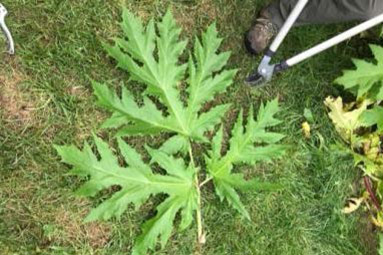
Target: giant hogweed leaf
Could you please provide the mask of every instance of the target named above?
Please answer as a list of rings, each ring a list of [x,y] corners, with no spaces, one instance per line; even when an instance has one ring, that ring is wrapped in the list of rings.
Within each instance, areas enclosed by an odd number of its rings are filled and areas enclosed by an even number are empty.
[[[172,118],[165,118],[150,99],[146,97],[144,99],[144,105],[140,107],[134,100],[133,96],[128,92],[126,88],[122,89],[121,97],[118,96],[109,89],[106,85],[94,82],[93,83],[95,94],[98,98],[98,103],[105,108],[114,112],[111,118],[108,119],[103,125],[104,128],[113,127],[118,127],[124,124],[129,123],[118,132],[122,135],[127,133],[132,135],[141,134],[155,134],[162,131],[168,131],[180,133],[183,133],[182,129],[176,124]]]
[[[383,131],[383,107],[379,106],[376,106],[371,109],[365,111],[361,116],[360,120],[364,126],[371,127],[369,126],[377,125],[378,129],[378,133],[379,132]]]
[[[160,148],[160,150],[170,155],[176,154],[177,152],[181,152],[184,154],[186,154],[188,152],[190,144],[190,142],[186,137],[179,135],[177,135],[170,138],[166,141],[164,142]]]
[[[354,65],[356,66],[356,70],[350,70],[344,71],[343,76],[342,76],[335,80],[335,82],[341,85],[346,89],[351,90],[356,89],[357,93],[356,94],[358,98],[366,96],[368,92],[371,92],[374,85],[378,83],[379,87],[378,90],[368,97],[374,98],[378,100],[383,100],[383,47],[375,45],[370,45],[370,47],[377,63],[376,64],[362,60],[356,59],[353,60]]]
[[[193,135],[197,137],[202,137],[203,133],[219,122],[220,119],[226,111],[229,105],[222,105],[214,108],[210,112],[198,116],[198,112],[200,111],[203,104],[213,99],[214,95],[217,93],[224,92],[228,86],[232,84],[232,80],[236,73],[236,70],[226,70],[214,75],[213,74],[222,70],[222,69],[226,64],[230,56],[230,52],[217,53],[222,41],[219,37],[214,23],[202,36],[202,43],[197,37],[195,40],[193,56],[189,56],[189,75],[188,82],[189,86],[187,90],[189,94],[189,97],[187,101],[188,109],[188,126],[192,126]]]
[[[180,31],[169,11],[158,24],[156,31],[154,21],[150,21],[145,29],[142,23],[131,13],[125,9],[123,13],[123,21],[121,25],[124,31],[125,39],[121,38],[115,39],[115,46],[104,45],[108,52],[117,62],[119,67],[129,72],[131,79],[147,85],[142,106],[137,104],[126,88],[122,88],[122,94],[118,95],[106,86],[95,82],[93,84],[94,90],[100,104],[113,113],[112,117],[106,121],[103,127],[110,128],[122,127],[117,135],[156,134],[160,132],[168,132],[201,141],[207,141],[203,134],[218,124],[230,105],[219,105],[207,111],[202,111],[205,103],[213,99],[214,95],[225,91],[227,87],[231,84],[236,72],[235,70],[221,71],[229,59],[230,53],[217,53],[222,40],[218,36],[215,25],[211,25],[202,36],[202,40],[196,39],[193,53],[189,57],[188,64],[179,64],[181,55],[185,48],[187,42],[178,40]],[[187,74],[188,79],[183,83],[187,84],[187,97],[185,102],[181,101],[179,86]],[[157,109],[150,96],[156,97],[166,108],[166,113]]]
[[[123,15],[123,21],[121,25],[127,40],[119,38],[115,40],[115,46],[104,45],[109,54],[116,59],[119,67],[129,72],[132,79],[147,85],[146,94],[157,96],[167,108],[170,114],[165,121],[171,126],[161,130],[157,129],[157,119],[152,117],[150,112],[146,112],[142,117],[153,122],[131,119],[136,109],[125,107],[123,113],[119,106],[129,104],[124,97],[120,98],[114,95],[114,101],[105,101],[109,104],[108,109],[118,113],[123,116],[136,127],[132,134],[136,134],[153,126],[158,131],[168,130],[169,131],[180,130],[184,133],[188,133],[185,124],[185,120],[186,112],[180,98],[177,87],[185,72],[186,65],[177,65],[178,59],[183,52],[186,46],[186,42],[177,40],[181,31],[176,25],[172,16],[169,11],[164,17],[162,21],[158,23],[159,36],[155,31],[154,20],[150,21],[145,30],[140,21],[130,12],[124,8]],[[105,105],[104,98],[100,99],[100,95],[97,91],[100,84],[93,83],[97,96],[102,105]],[[150,99],[146,98],[143,108],[148,104],[153,104]],[[124,130],[124,133],[131,134],[130,128]],[[155,58],[155,52],[158,56],[158,59]],[[114,94],[114,92],[109,92],[109,94]]]
[[[266,128],[275,126],[282,123],[273,116],[279,111],[277,99],[270,102],[265,106],[262,104],[255,122],[252,109],[250,110],[245,129],[243,126],[243,119],[241,111],[232,131],[232,136],[229,143],[229,149],[224,156],[221,152],[223,144],[223,133],[221,128],[214,137],[212,143],[212,148],[208,155],[205,157],[206,161],[208,174],[212,177],[217,193],[221,200],[225,199],[237,210],[244,216],[249,219],[250,217],[241,201],[235,189],[243,190],[272,189],[279,186],[255,180],[245,180],[243,174],[235,173],[231,173],[235,164],[254,164],[258,162],[270,162],[272,158],[277,158],[281,156],[285,153],[286,147],[275,143],[283,139],[284,135],[277,133],[266,131]]]
[[[87,215],[86,221],[92,221],[98,219],[106,220],[112,217],[120,217],[127,208],[129,204],[133,204],[137,209],[150,197],[162,193],[168,196],[157,208],[157,214],[143,225],[141,234],[137,239],[133,251],[134,255],[147,254],[147,249],[154,249],[158,240],[163,247],[169,238],[173,228],[173,222],[177,213],[181,212],[182,219],[180,227],[184,229],[191,224],[193,214],[197,206],[197,193],[194,183],[196,171],[192,166],[187,167],[182,159],[176,159],[159,150],[147,148],[153,162],[157,163],[166,173],[166,175],[156,174],[151,170],[150,166],[142,161],[140,155],[122,140],[118,139],[119,150],[126,164],[121,164],[108,145],[99,138],[94,137],[98,155],[94,153],[87,143],[82,150],[72,146],[57,146],[56,149],[64,162],[73,166],[72,173],[81,176],[89,178],[78,191],[78,195],[89,196],[95,196],[99,192],[114,186],[121,188]]]

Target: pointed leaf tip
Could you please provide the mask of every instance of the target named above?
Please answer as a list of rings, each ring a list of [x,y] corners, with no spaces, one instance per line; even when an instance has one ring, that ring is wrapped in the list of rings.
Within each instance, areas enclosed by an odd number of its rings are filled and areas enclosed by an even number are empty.
[[[230,140],[230,145],[225,155],[221,155],[222,141],[222,134],[218,132],[213,139],[211,153],[205,157],[208,173],[212,176],[217,194],[221,200],[225,200],[246,218],[251,220],[235,189],[245,189],[250,187],[252,183],[244,180],[242,175],[232,173],[234,166],[241,163],[254,164],[261,161],[268,162],[283,155],[285,151],[285,147],[274,143],[281,141],[283,135],[266,131],[266,128],[275,126],[281,122],[273,117],[279,111],[277,99],[261,105],[257,117],[257,122],[254,121],[253,111],[251,106],[245,130],[243,126],[243,109],[240,110],[237,120],[232,130],[232,136]],[[265,183],[265,188],[268,188]]]
[[[367,97],[370,98],[375,98],[381,95],[379,91],[381,91],[383,87],[383,72],[381,71],[383,68],[383,47],[375,45],[370,45],[370,48],[374,55],[376,62],[376,64],[372,62],[359,59],[352,59],[353,64],[354,62],[355,69],[349,70],[344,70],[343,75],[337,78],[334,82],[342,86],[347,90],[356,95],[358,99]],[[374,90],[375,85],[379,85],[381,83],[378,90]]]

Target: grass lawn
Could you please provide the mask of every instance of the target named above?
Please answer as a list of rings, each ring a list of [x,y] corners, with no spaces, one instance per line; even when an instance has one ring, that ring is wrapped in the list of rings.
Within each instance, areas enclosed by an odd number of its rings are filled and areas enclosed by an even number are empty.
[[[184,29],[183,36],[191,39],[215,21],[221,36],[225,38],[223,49],[233,51],[229,67],[240,68],[235,83],[219,100],[233,103],[232,111],[236,113],[240,106],[247,107],[251,104],[258,108],[261,102],[279,97],[283,110],[280,117],[285,123],[277,130],[288,135],[284,142],[291,146],[288,155],[278,162],[242,169],[269,181],[281,181],[286,189],[276,193],[258,193],[242,195],[242,199],[252,218],[252,223],[243,219],[225,203],[221,204],[212,192],[205,194],[203,215],[207,231],[207,241],[202,254],[211,255],[362,255],[377,254],[374,231],[363,212],[345,216],[340,211],[348,197],[359,195],[359,177],[350,159],[336,155],[330,148],[337,139],[323,104],[324,97],[343,93],[331,83],[343,70],[351,66],[350,57],[364,57],[368,51],[367,43],[357,38],[336,47],[275,78],[268,87],[256,91],[248,87],[242,81],[260,59],[247,55],[242,45],[243,33],[249,28],[255,13],[267,2],[259,0],[140,0],[115,1],[2,0],[10,13],[7,20],[16,42],[16,55],[11,57],[2,52],[0,57],[0,254],[129,254],[135,237],[140,233],[139,225],[150,215],[155,198],[140,212],[128,211],[120,221],[85,223],[81,221],[102,196],[93,200],[75,197],[73,192],[82,182],[78,179],[67,175],[68,167],[60,163],[52,144],[80,144],[95,131],[101,136],[112,140],[112,132],[97,131],[100,123],[109,115],[96,106],[89,79],[104,81],[117,85],[128,78],[127,74],[117,69],[100,44],[121,33],[118,25],[122,3],[144,20],[154,16],[161,16],[170,5],[179,23]],[[345,29],[345,25],[300,27],[292,30],[277,57],[292,55]],[[174,234],[165,249],[156,254],[181,255],[192,254],[195,249],[196,226],[178,234]],[[310,140],[303,137],[300,127],[304,120],[304,107],[312,110],[315,119]],[[145,142],[156,144],[156,138],[133,138],[130,143],[139,147]],[[4,40],[0,39],[0,50],[6,49]]]

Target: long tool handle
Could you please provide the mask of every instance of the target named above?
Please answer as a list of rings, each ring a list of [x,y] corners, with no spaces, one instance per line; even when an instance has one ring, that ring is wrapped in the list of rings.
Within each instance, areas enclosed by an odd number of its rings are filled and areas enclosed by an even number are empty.
[[[5,23],[0,21],[0,27],[4,34],[5,34],[7,41],[8,46],[8,50],[7,50],[9,54],[14,54],[14,42],[11,34],[9,30],[5,24]]]
[[[383,13],[371,19],[334,37],[324,42],[317,45],[312,48],[305,51],[289,59],[285,62],[288,67],[295,65],[313,56],[346,40],[356,35],[377,25],[383,22]]]
[[[5,7],[0,3],[0,29],[4,34],[7,40],[8,46],[8,53],[10,54],[14,54],[14,42],[11,34],[5,22],[5,18],[8,13]]]
[[[301,13],[308,2],[310,0],[299,0],[287,19],[277,35],[269,48],[270,51],[275,53],[276,52],[290,30]]]

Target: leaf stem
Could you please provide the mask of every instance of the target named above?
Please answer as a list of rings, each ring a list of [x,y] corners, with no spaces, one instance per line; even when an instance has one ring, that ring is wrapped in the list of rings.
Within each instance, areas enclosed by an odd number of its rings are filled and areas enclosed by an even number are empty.
[[[206,179],[201,183],[199,184],[199,188],[201,188],[205,185],[212,180],[214,179],[211,177],[210,177]]]
[[[370,178],[368,176],[364,176],[364,183],[367,190],[374,205],[378,211],[381,211],[382,209],[374,192],[373,192]]]
[[[196,166],[195,163],[192,151],[192,144],[190,140],[189,142],[189,155],[191,162],[192,166],[195,167]]]
[[[203,232],[201,207],[202,207],[201,197],[200,184],[199,186],[198,171],[197,174],[195,176],[195,183],[197,194],[197,210],[196,215],[198,239],[198,253],[200,253],[200,251],[201,245],[205,243],[205,236]],[[192,147],[190,142],[189,149],[189,154],[191,162],[191,163],[195,168],[195,163],[192,151]]]
[[[198,205],[196,217],[197,217],[197,222],[198,240],[198,244],[203,244],[205,243],[204,238],[205,240],[204,236],[202,222],[201,205],[202,207],[201,198],[201,194],[198,181],[198,175],[196,175],[195,180],[197,191],[198,196],[197,199],[197,205]]]

